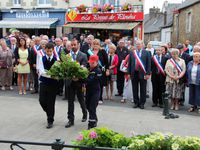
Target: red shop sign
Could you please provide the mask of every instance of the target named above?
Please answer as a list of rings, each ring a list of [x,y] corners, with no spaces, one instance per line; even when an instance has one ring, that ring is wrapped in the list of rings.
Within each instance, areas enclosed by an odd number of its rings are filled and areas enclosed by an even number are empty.
[[[133,21],[143,21],[144,17],[144,13],[142,12],[128,12],[112,13],[103,13],[87,14],[79,14],[74,11],[70,11],[66,16],[67,23],[68,22],[116,22]]]

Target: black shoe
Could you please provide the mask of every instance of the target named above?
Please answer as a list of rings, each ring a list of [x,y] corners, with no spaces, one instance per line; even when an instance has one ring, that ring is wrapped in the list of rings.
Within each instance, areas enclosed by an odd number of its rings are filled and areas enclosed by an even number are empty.
[[[153,104],[152,107],[157,107],[157,104]]]
[[[115,94],[115,96],[122,96],[122,94]]]
[[[62,94],[61,92],[57,95],[62,96],[63,96],[63,92]]]
[[[134,108],[138,108],[139,107],[138,104],[136,104],[132,107]]]
[[[163,105],[161,104],[158,106],[161,108],[163,108]]]
[[[66,100],[68,99],[64,97],[62,100]]]
[[[68,121],[68,122],[65,126],[65,128],[68,128],[74,125],[74,122],[72,121]]]
[[[80,121],[85,122],[87,121],[87,118],[81,118],[83,119]]]
[[[144,109],[144,105],[140,105],[140,109]]]
[[[53,123],[48,123],[46,127],[48,129],[49,129],[53,127]]]
[[[147,94],[146,97],[147,98],[151,97]]]
[[[39,92],[36,90],[32,92],[31,93],[31,94],[35,94]]]

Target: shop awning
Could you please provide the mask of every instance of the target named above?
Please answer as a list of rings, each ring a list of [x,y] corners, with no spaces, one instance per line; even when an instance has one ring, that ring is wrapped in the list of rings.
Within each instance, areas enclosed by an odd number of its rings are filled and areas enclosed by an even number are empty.
[[[136,22],[131,22],[133,23],[70,23],[65,25],[65,27],[76,28],[82,28],[97,29],[106,29],[121,30],[130,30],[137,26],[140,23]]]
[[[26,29],[24,28],[31,29],[48,29],[55,26],[55,23],[59,20],[56,18],[51,18],[43,19],[45,18],[37,19],[20,19],[10,18],[6,18],[0,21],[0,28],[21,28]]]

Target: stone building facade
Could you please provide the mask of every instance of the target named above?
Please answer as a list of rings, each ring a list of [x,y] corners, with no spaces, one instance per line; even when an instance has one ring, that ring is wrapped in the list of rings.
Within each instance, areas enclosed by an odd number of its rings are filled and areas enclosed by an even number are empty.
[[[176,12],[174,15],[173,24],[172,40],[173,44],[182,43],[183,43],[188,39],[190,40],[192,44],[194,44],[199,41],[200,41],[200,26],[199,28],[200,22],[200,0],[186,0]]]

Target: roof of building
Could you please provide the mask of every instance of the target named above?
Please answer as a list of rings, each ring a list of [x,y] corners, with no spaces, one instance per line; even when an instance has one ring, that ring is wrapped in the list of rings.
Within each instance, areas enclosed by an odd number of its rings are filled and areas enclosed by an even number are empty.
[[[150,33],[159,32],[161,28],[164,28],[172,26],[173,22],[173,11],[181,4],[174,3],[176,4],[172,3],[169,3],[167,7],[166,6],[167,14],[167,18],[165,26],[164,23],[164,13],[160,13],[155,16],[157,17],[150,17],[150,14],[146,14],[144,20],[144,33]]]
[[[200,2],[200,0],[186,0],[180,5],[181,6],[177,8],[180,10],[186,8]]]

